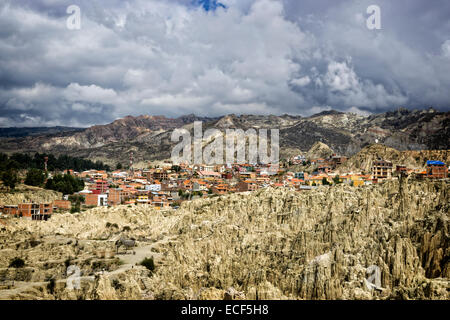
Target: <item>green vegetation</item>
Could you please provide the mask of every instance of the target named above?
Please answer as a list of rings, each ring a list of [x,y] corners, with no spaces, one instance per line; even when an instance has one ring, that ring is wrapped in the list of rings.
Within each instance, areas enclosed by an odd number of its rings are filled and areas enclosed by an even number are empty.
[[[70,210],[70,213],[77,213],[81,212],[81,205],[77,203],[73,205],[72,206]]]
[[[140,262],[140,266],[141,265],[145,267],[150,271],[153,273],[154,269],[155,271],[155,266],[153,257],[149,258],[146,258]]]
[[[70,210],[70,213],[74,213],[81,212],[81,204],[85,201],[85,197],[81,195],[74,195],[76,194],[68,196],[68,200],[72,203],[72,206]]]
[[[44,169],[45,157],[48,157],[48,161],[47,166],[49,171],[72,169],[76,171],[82,171],[91,169],[102,170],[110,170],[109,166],[100,161],[94,162],[90,160],[63,155],[59,156],[58,158],[51,154],[44,154],[36,153],[33,157],[27,154],[16,153],[8,157],[6,154],[0,153],[0,171],[4,171],[9,168],[17,170],[24,169]]]
[[[26,185],[35,186],[41,186],[44,184],[46,177],[46,173],[43,171],[39,169],[31,168],[27,173],[26,178],[24,182]]]
[[[13,259],[10,262],[9,267],[12,268],[21,268],[25,266],[25,261],[22,259],[17,257]]]
[[[0,172],[0,180],[2,180],[3,181],[3,185],[10,190],[16,189],[15,188],[16,185],[19,181],[16,171],[11,169],[6,170],[8,171]]]
[[[323,176],[322,181],[322,185],[326,186],[324,185],[330,185],[330,184],[325,176],[324,178]]]
[[[336,175],[333,179],[334,184],[341,184],[342,183],[340,179],[339,175]]]
[[[67,175],[57,175],[51,179],[48,179],[45,188],[47,189],[54,190],[60,192],[64,194],[72,194],[80,191],[84,189],[84,182],[82,179],[76,178],[70,175],[66,174]]]

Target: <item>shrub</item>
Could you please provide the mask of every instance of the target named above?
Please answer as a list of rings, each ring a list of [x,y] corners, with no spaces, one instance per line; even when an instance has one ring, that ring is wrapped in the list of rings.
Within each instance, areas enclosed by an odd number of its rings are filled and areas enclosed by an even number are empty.
[[[333,178],[333,182],[336,184],[340,184],[341,183],[339,175],[337,175]]]
[[[123,287],[121,283],[120,283],[118,279],[113,279],[112,282],[112,286],[115,290],[119,290],[123,289]]]
[[[55,285],[56,287],[56,282],[54,278],[50,278],[52,279],[49,279],[49,283],[47,285],[47,289],[50,294],[53,294],[54,293]]]
[[[155,270],[155,266],[153,257],[149,258],[146,258],[140,262],[140,266],[141,265],[145,267],[150,271],[153,272]]]
[[[78,203],[75,204],[75,205],[71,207],[70,212],[71,213],[79,213],[81,210],[81,205]]]
[[[25,266],[25,261],[22,259],[17,257],[12,260],[11,261],[9,265],[9,267],[14,268],[21,268]]]

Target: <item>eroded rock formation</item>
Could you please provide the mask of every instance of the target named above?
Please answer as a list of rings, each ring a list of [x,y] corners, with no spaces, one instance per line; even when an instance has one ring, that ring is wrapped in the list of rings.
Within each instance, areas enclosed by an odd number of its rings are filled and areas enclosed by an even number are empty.
[[[0,297],[26,298],[95,299],[346,299],[449,299],[449,182],[411,181],[404,179],[378,185],[355,188],[347,186],[322,187],[308,192],[293,192],[282,189],[266,189],[253,193],[236,194],[184,203],[177,211],[159,212],[143,207],[96,208],[80,214],[55,215],[50,221],[41,223],[16,219],[8,220],[0,235],[0,271],[26,283],[42,281],[40,285],[20,291],[0,290]],[[81,268],[85,277],[81,289],[71,293],[65,286],[65,262],[69,257]],[[113,241],[123,234],[138,241],[135,255],[113,254]],[[370,289],[367,284],[370,266],[376,266],[381,278],[378,289]],[[7,264],[18,252],[27,263],[26,268],[20,271],[8,268]],[[142,257],[155,257],[156,270],[150,271],[136,264]],[[46,288],[47,272],[56,275],[58,281],[51,295]]]

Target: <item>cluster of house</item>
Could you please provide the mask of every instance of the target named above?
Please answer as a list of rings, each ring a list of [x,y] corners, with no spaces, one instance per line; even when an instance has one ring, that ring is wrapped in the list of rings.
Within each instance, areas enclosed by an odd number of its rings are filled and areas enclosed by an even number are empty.
[[[142,170],[115,171],[111,172],[93,170],[85,171],[80,173],[69,170],[65,172],[85,180],[85,189],[78,194],[84,196],[84,203],[85,207],[125,205],[146,205],[161,209],[179,206],[182,201],[198,198],[237,192],[255,191],[261,188],[270,187],[282,187],[298,191],[306,191],[323,184],[345,183],[356,187],[376,183],[402,175],[415,174],[419,178],[443,179],[448,177],[448,167],[441,161],[428,161],[425,172],[417,172],[404,166],[397,165],[394,170],[393,163],[379,158],[372,162],[371,172],[366,174],[360,173],[337,174],[336,168],[348,159],[334,155],[327,159],[314,159],[308,160],[300,155],[290,159],[290,164],[300,164],[306,161],[314,165],[315,171],[311,173],[293,171],[289,165],[258,165],[244,164],[222,165],[174,165],[167,163],[157,168]],[[51,203],[36,204],[26,203],[0,208],[3,213],[19,215],[37,220],[46,220],[55,209],[70,209],[71,205],[66,194],[65,200],[58,200]]]

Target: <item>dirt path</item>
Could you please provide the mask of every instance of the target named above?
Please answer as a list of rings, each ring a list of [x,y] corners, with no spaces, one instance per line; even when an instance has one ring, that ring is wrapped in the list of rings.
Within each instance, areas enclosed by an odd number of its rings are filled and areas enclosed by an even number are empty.
[[[118,257],[125,263],[119,267],[119,268],[111,272],[106,272],[106,274],[116,274],[127,271],[127,270],[132,269],[135,265],[140,263],[143,259],[153,257],[155,261],[160,261],[162,254],[151,250],[154,249],[158,246],[166,244],[172,240],[176,238],[176,236],[166,236],[165,238],[159,241],[152,243],[152,244],[134,248],[134,254],[132,254],[130,249],[129,253],[115,255]]]
[[[163,255],[152,250],[161,245],[166,244],[176,238],[176,236],[166,236],[166,237],[151,244],[146,245],[134,248],[126,253],[123,249],[115,256],[120,258],[124,263],[116,270],[109,272],[103,272],[104,275],[113,275],[122,273],[134,268],[134,266],[140,263],[143,259],[153,257],[157,262],[161,259]],[[13,289],[0,290],[0,300],[8,300],[12,297],[16,297],[20,294],[38,287],[48,284],[48,282],[27,282],[15,281]],[[80,281],[95,281],[95,276],[83,276]],[[66,282],[66,279],[61,279],[56,281],[57,283]],[[87,242],[91,240],[83,240]]]

